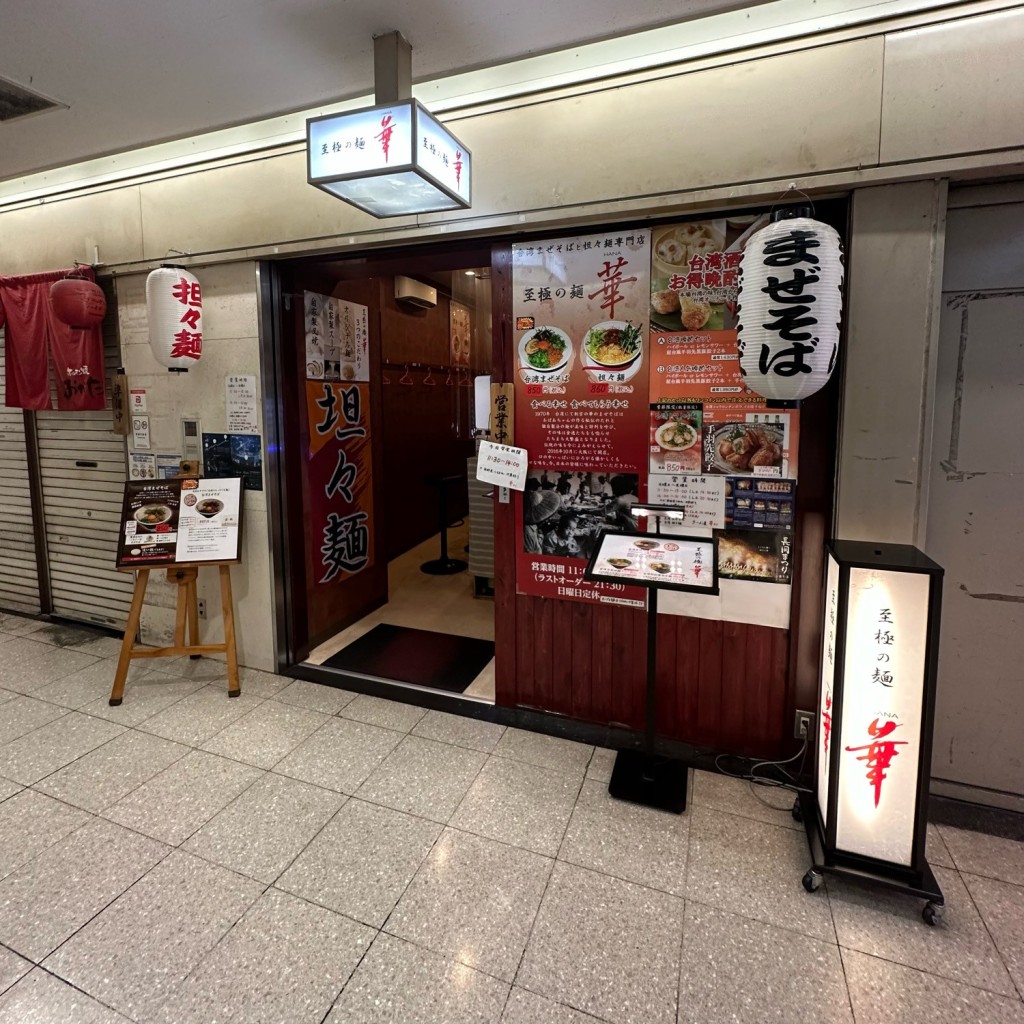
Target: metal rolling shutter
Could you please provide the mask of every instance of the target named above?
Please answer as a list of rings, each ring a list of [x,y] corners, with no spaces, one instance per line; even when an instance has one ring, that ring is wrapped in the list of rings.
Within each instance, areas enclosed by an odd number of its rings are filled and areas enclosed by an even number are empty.
[[[36,412],[36,417],[52,607],[55,616],[122,629],[128,616],[133,584],[132,574],[115,571],[114,560],[126,471],[126,439],[113,432],[108,380],[119,363],[115,303],[108,291],[109,312],[104,324],[106,410],[74,412]]]
[[[4,375],[4,348],[0,344],[0,608],[35,613],[40,613],[40,602],[23,410],[2,405],[5,390]]]

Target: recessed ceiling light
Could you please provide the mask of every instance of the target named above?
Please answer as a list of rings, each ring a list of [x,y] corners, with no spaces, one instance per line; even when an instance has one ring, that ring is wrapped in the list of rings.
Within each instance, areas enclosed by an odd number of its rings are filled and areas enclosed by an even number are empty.
[[[476,275],[475,271],[473,270],[467,270],[465,271],[464,272],[465,276],[475,277]]]

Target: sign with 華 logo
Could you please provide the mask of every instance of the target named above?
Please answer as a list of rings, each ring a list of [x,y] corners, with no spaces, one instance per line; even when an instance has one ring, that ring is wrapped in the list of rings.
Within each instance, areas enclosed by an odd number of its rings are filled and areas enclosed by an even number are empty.
[[[471,203],[472,158],[468,149],[417,101],[408,100],[307,120],[307,179],[309,183],[377,217],[397,216],[470,207]]]
[[[818,819],[825,856],[843,867],[869,865],[874,873],[900,873],[920,884],[926,873],[925,838],[943,569],[912,546],[835,540],[827,546],[816,755],[816,808],[809,816]]]

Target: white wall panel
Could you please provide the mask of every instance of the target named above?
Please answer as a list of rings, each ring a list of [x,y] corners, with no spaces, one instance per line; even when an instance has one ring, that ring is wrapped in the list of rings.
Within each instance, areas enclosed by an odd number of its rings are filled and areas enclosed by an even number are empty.
[[[170,250],[200,251],[253,247],[281,241],[317,238],[379,229],[380,221],[306,183],[306,159],[304,151],[270,156],[262,159],[147,183],[141,186],[142,212],[145,235],[145,256],[149,259],[163,259]],[[396,218],[388,227],[414,223],[414,218]]]
[[[476,167],[472,210],[421,217],[422,224],[456,223],[489,215],[669,192],[682,192],[722,183],[745,182],[863,166],[877,162],[883,43],[876,37],[660,79],[452,120],[451,127],[473,152]],[[397,232],[417,219],[399,218],[382,223],[306,184],[305,153],[292,153],[141,185],[147,259],[163,258],[170,249],[206,251],[372,231]]]
[[[1024,146],[1024,10],[1018,9],[887,35],[882,113],[881,156],[882,163]]]
[[[931,438],[931,411],[937,340],[937,311],[942,262],[946,189],[942,182],[924,182],[859,190],[854,194],[851,240],[848,253],[849,276],[841,443],[840,447],[836,535],[842,539],[913,544],[922,544],[929,475],[925,458]]]
[[[872,38],[661,79],[453,121],[452,126],[474,153],[476,182],[473,213],[504,212],[696,189],[716,184],[746,182],[871,164],[877,160],[878,115],[882,81],[882,39]],[[442,217],[433,215],[423,221],[436,222]]]
[[[8,211],[0,215],[0,273],[7,275],[28,274],[68,267],[76,260],[92,263],[98,250],[99,262],[108,264],[142,259],[142,227],[137,187],[129,186],[120,189]]]

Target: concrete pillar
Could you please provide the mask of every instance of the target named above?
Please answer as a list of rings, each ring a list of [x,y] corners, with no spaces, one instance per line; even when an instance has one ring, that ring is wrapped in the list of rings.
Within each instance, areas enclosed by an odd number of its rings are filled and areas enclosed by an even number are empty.
[[[935,381],[947,193],[947,182],[940,180],[859,189],[853,193],[851,238],[848,249],[848,332],[840,429],[835,536],[844,539],[913,544],[923,548],[925,542],[934,385]]]

